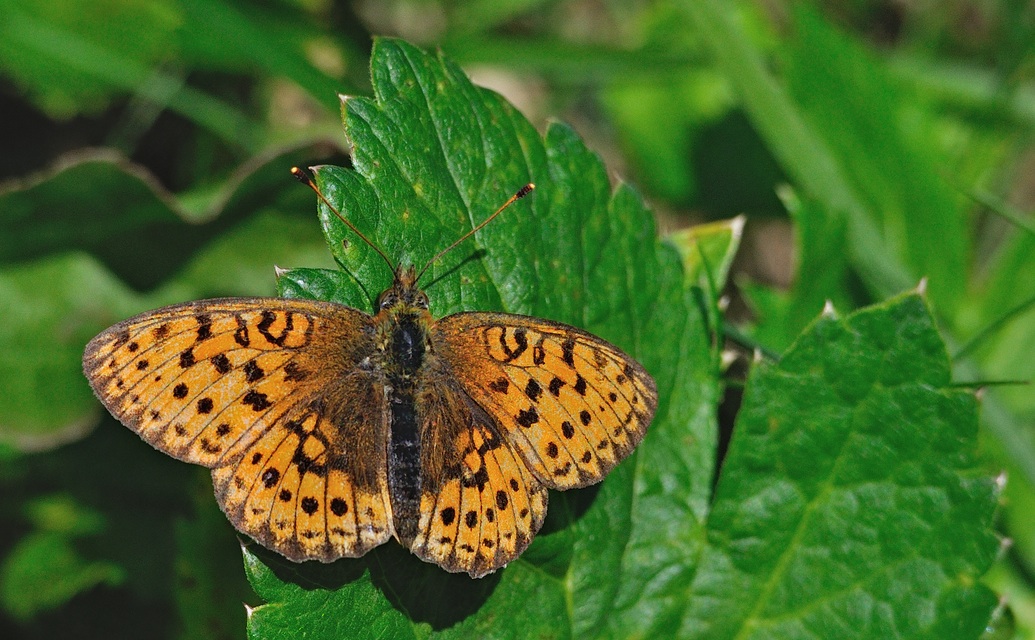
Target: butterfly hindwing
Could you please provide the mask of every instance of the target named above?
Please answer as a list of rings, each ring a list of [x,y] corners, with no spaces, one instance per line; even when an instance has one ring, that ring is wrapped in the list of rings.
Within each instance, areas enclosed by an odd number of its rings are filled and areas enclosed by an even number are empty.
[[[294,561],[313,559],[329,562],[341,557],[357,557],[391,537],[391,511],[385,478],[383,388],[372,375],[357,372],[341,380],[330,392],[296,406],[240,455],[212,471],[217,501],[237,528]]]
[[[571,326],[521,315],[471,312],[448,316],[434,324],[432,338],[444,359],[463,365],[453,367],[452,374],[471,398],[504,428],[503,435],[543,484],[553,489],[567,489],[597,483],[641,441],[656,409],[657,395],[654,381],[637,362],[606,341]]]
[[[438,374],[441,363],[432,362],[425,382],[423,400],[418,406],[421,434],[421,464],[422,492],[413,541],[403,540],[418,557],[454,572],[467,572],[473,577],[479,577],[506,565],[525,549],[541,526],[546,514],[547,490],[532,474],[502,436],[500,426],[474,403],[450,378]]]

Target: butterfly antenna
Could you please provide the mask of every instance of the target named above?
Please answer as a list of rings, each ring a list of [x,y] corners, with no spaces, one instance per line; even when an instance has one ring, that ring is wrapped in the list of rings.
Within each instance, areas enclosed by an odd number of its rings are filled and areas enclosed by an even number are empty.
[[[291,172],[294,177],[314,191],[320,200],[350,229],[379,254],[393,272],[395,272],[395,267],[385,253],[375,244],[366,237],[357,227],[341,214],[337,208],[326,198],[319,188],[308,174],[298,167],[292,167]]]
[[[441,251],[428,261],[416,277],[415,282],[420,280],[421,276],[426,272],[428,268],[440,258],[483,228],[496,217],[511,205],[519,199],[527,195],[536,188],[533,183],[528,183],[520,189],[513,195],[491,215],[482,222],[461,237],[449,246]]]

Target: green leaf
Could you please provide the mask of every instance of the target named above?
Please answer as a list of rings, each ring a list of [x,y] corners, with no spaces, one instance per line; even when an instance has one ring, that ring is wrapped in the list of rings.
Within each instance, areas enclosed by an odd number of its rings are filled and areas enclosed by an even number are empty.
[[[683,620],[683,635],[693,638],[977,638],[990,618],[997,597],[977,580],[994,560],[1000,545],[991,524],[999,488],[980,471],[973,456],[977,433],[977,402],[972,393],[951,387],[948,358],[923,297],[911,293],[840,319],[831,313],[822,315],[793,345],[778,364],[760,363],[751,375],[709,519],[707,545],[698,568],[690,605]]]
[[[211,486],[205,473],[191,474],[194,480],[191,493],[195,511],[190,518],[178,518],[175,523],[176,545],[174,596],[181,626],[179,637],[188,640],[199,638],[230,638],[243,637],[246,610],[242,604],[251,598],[249,585],[240,572],[239,556],[233,552],[234,532],[227,522],[225,516],[212,499]]]
[[[82,347],[97,331],[133,310],[131,293],[112,280],[109,274],[83,254],[70,254],[19,266],[0,271],[0,313],[6,319],[0,326],[0,382],[7,391],[0,395],[0,440],[25,451],[39,451],[78,438],[98,421],[100,409],[82,374]]]
[[[667,237],[667,241],[680,253],[688,284],[704,287],[709,290],[720,291],[725,286],[731,265],[739,247],[746,219],[742,215],[732,219],[697,225],[671,233]]]
[[[890,251],[911,268],[911,273],[929,278],[932,299],[947,311],[954,309],[963,291],[958,283],[965,278],[970,249],[962,197],[939,173],[952,170],[935,152],[932,127],[910,110],[912,96],[906,96],[895,84],[885,65],[813,12],[801,8],[796,15],[796,37],[787,53],[787,85],[800,110],[836,157],[857,194],[865,201],[866,211],[882,233]]]
[[[783,351],[813,319],[828,301],[839,307],[851,306],[852,298],[846,294],[848,269],[844,252],[845,232],[843,219],[826,216],[821,207],[811,200],[801,201],[791,187],[781,189],[781,198],[794,221],[796,257],[796,265],[794,281],[789,291],[784,292],[753,283],[742,283],[742,290],[750,302],[756,319],[751,336],[766,348]]]
[[[313,149],[307,146],[278,149],[254,159],[204,199],[195,198],[191,207],[159,187],[151,175],[111,153],[94,154],[65,165],[28,184],[0,192],[0,219],[7,233],[0,235],[0,311],[6,320],[0,327],[0,385],[10,392],[0,395],[0,440],[26,452],[48,449],[82,436],[98,421],[101,410],[82,375],[82,347],[97,332],[126,317],[164,304],[220,295],[273,295],[273,263],[330,266],[318,229],[298,215],[310,194],[289,177],[288,167]],[[121,276],[130,285],[149,288],[162,283],[147,294],[139,294],[117,277]],[[97,252],[103,264],[85,250]]]
[[[419,266],[483,219],[527,181],[538,188],[470,240],[432,265],[424,281],[436,317],[463,310],[505,310],[576,324],[618,345],[639,359],[657,379],[660,397],[657,415],[641,447],[597,488],[551,494],[548,522],[526,553],[506,568],[478,581],[423,563],[392,542],[356,560],[342,560],[328,566],[295,565],[258,548],[244,552],[250,581],[267,603],[252,610],[248,629],[252,638],[283,638],[305,628],[310,637],[424,637],[436,631],[447,637],[624,636],[675,623],[685,604],[713,472],[717,365],[700,312],[685,284],[678,254],[656,238],[652,218],[637,195],[625,184],[612,191],[601,160],[566,125],[550,124],[543,139],[515,109],[492,92],[474,87],[456,66],[397,40],[377,40],[372,59],[374,99],[346,99],[342,115],[353,149],[353,170],[327,166],[314,169],[321,189],[360,230],[394,260]],[[376,253],[321,205],[320,210],[330,249],[347,273],[296,268],[280,276],[280,289],[287,295],[333,299],[365,310],[391,281],[391,271]]]
[[[15,619],[26,620],[43,611],[58,608],[76,595],[102,584],[114,586],[124,582],[126,572],[113,562],[85,559],[72,544],[75,538],[96,533],[104,527],[103,515],[75,502],[70,496],[46,496],[28,505],[30,517],[39,529],[18,541],[0,566],[0,604]]]
[[[109,150],[69,155],[55,163],[54,168],[19,182],[8,183],[0,192],[0,223],[6,232],[0,236],[0,264],[30,260],[70,251],[87,251],[99,259],[122,280],[138,290],[151,289],[177,273],[199,250],[262,210],[302,212],[308,204],[309,193],[289,178],[289,167],[315,156],[326,156],[323,138],[288,146],[273,147],[241,164],[228,179],[202,193],[172,194],[146,169]]]

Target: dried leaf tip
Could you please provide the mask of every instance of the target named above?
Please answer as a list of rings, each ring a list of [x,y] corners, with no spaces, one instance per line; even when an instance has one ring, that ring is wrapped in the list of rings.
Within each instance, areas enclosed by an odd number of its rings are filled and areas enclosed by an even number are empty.
[[[277,280],[288,272],[288,270],[280,267],[278,265],[274,265],[275,278],[276,276]]]
[[[740,214],[730,220],[729,225],[732,234],[734,238],[739,240],[742,236],[746,223],[746,214]]]
[[[925,276],[919,281],[915,290],[918,295],[923,296],[926,294],[928,283],[928,278]]]
[[[1008,479],[1008,475],[1006,471],[1002,471],[995,477],[994,481],[997,491],[1001,492],[1005,489]]]
[[[833,304],[831,300],[826,300],[821,314],[825,317],[833,318],[837,315]]]
[[[1014,540],[1009,537],[1003,537],[1000,541],[999,550],[998,550],[1000,558],[1003,556],[1005,556],[1014,545]]]

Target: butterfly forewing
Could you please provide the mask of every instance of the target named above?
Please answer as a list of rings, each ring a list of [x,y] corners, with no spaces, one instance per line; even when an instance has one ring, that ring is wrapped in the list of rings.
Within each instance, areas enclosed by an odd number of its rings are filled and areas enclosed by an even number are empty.
[[[359,555],[391,536],[391,513],[385,485],[383,390],[377,379],[359,365],[375,351],[372,317],[353,309],[328,303],[274,298],[204,300],[160,309],[117,324],[95,337],[85,349],[84,371],[99,398],[112,413],[153,446],[180,459],[212,468],[218,501],[237,528],[294,560],[312,558],[328,561],[338,557]]]
[[[488,313],[460,313],[442,319],[434,325],[432,337],[444,360],[463,365],[453,367],[452,373],[464,389],[494,420],[505,426],[504,436],[542,483],[551,488],[566,489],[597,483],[641,441],[656,409],[657,395],[654,381],[635,361],[606,341],[567,325],[519,315]]]

